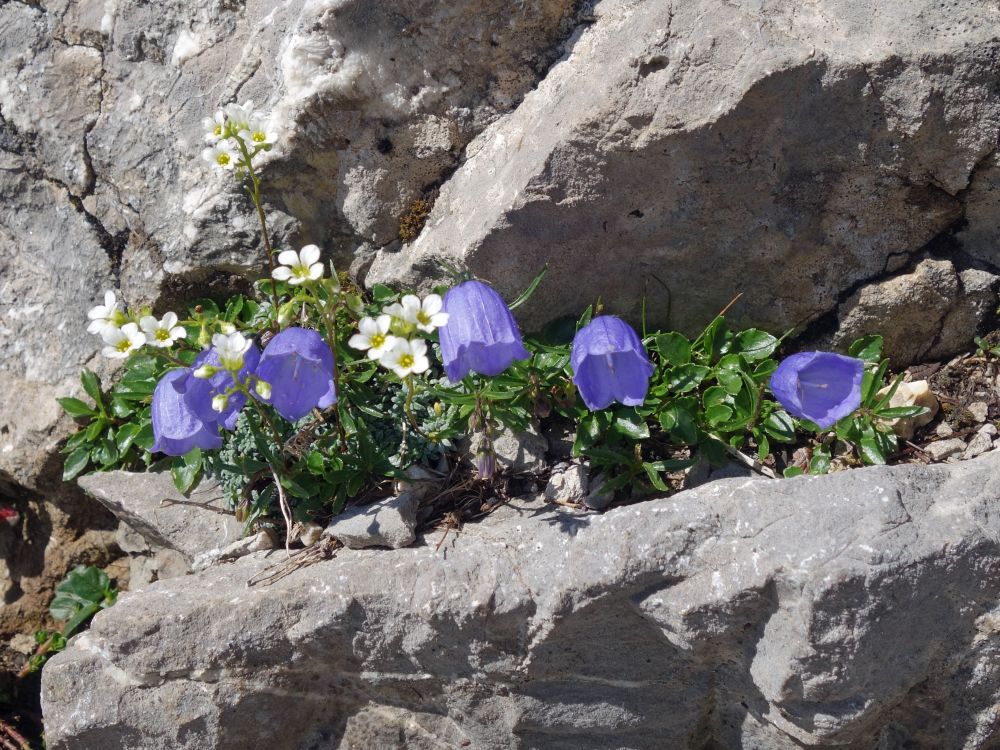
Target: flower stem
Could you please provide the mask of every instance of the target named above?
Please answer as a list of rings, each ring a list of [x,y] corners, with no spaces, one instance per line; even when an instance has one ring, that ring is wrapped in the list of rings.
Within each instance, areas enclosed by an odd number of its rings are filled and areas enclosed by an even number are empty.
[[[346,452],[348,448],[345,429],[340,414],[340,402],[341,396],[339,372],[337,353],[336,320],[336,312],[337,304],[328,304],[324,308],[327,325],[327,337],[332,356],[333,366],[334,391],[337,399],[334,405],[334,411],[341,448],[341,452]]]
[[[418,434],[424,437],[427,437],[419,428],[412,411],[412,400],[415,393],[415,386],[412,374],[406,376],[405,380],[407,387],[407,392],[404,404],[404,411],[413,430]]]
[[[262,232],[262,237],[269,267],[274,319],[273,327],[276,332],[278,328],[278,319],[279,301],[276,284],[273,274],[275,267],[273,252],[266,223],[265,213],[263,208],[260,190],[261,182],[252,165],[252,157],[244,141],[238,136],[233,138],[237,143],[244,158],[248,174],[251,180],[252,188],[247,189],[256,208]]]

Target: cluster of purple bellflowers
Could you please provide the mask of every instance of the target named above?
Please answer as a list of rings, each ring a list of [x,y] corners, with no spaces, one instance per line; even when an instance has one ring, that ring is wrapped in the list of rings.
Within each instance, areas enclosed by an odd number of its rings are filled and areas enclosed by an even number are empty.
[[[214,348],[201,353],[190,368],[171,371],[158,383],[153,400],[154,450],[180,456],[194,448],[217,449],[222,445],[221,430],[233,430],[240,411],[246,405],[247,394],[272,406],[285,419],[296,422],[316,407],[324,408],[336,403],[333,372],[334,362],[329,346],[316,331],[291,327],[274,336],[262,353],[251,343],[237,369],[223,367]],[[439,329],[441,353],[446,374],[453,383],[474,372],[489,377],[501,374],[515,361],[530,357],[511,311],[497,292],[480,281],[466,281],[448,291],[442,304],[449,321]],[[571,348],[572,378],[586,406],[594,412],[617,402],[630,407],[644,403],[654,368],[636,331],[620,318],[607,315],[597,317],[577,332]],[[794,416],[812,421],[824,430],[860,407],[863,363],[856,359],[825,352],[805,352],[787,357],[774,372],[770,384],[776,399]],[[208,364],[214,373],[207,377],[198,368]]]

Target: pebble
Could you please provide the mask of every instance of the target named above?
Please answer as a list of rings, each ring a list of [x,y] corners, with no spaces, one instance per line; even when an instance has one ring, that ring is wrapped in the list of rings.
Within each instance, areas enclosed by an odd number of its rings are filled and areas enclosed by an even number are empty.
[[[988,404],[984,402],[976,402],[969,405],[967,409],[977,423],[981,423],[986,421],[988,417]]]
[[[588,467],[583,465],[563,465],[563,471],[553,471],[544,490],[544,494],[547,500],[559,500],[565,502],[573,502],[583,499],[588,493]]]
[[[954,429],[946,422],[941,422],[935,429],[935,435],[942,438],[946,438],[951,437],[954,433]]]
[[[351,507],[333,519],[324,532],[324,536],[331,536],[337,539],[346,547],[353,549],[372,547],[386,547],[394,549],[409,546],[416,539],[417,511],[420,502],[418,496],[411,492],[405,492],[397,496],[384,499],[367,506]]]
[[[970,441],[963,454],[962,459],[972,459],[992,449],[993,438],[990,434],[980,429]]]
[[[954,438],[933,442],[924,447],[924,451],[936,461],[941,461],[958,453],[962,452],[966,449],[966,445],[964,441],[958,438]]]
[[[614,499],[614,493],[608,493],[606,494],[602,492],[604,482],[607,480],[603,473],[599,473],[590,479],[589,486],[589,491],[587,495],[584,499],[584,504],[589,508],[593,510],[603,510],[609,506]]]

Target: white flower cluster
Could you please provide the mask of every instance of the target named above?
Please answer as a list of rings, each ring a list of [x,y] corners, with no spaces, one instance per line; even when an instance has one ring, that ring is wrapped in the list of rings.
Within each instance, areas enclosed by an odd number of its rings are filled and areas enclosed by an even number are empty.
[[[137,322],[120,308],[115,291],[106,291],[103,305],[94,306],[88,313],[89,324],[87,329],[89,333],[100,335],[104,342],[103,355],[110,358],[126,358],[133,352],[147,345],[159,348],[169,348],[178,340],[186,338],[187,330],[178,324],[178,316],[173,312],[168,312],[159,320],[150,314],[139,317]]]
[[[240,140],[251,156],[261,151],[269,150],[276,141],[276,136],[265,115],[254,110],[254,101],[248,101],[241,105],[233,103],[217,111],[213,117],[204,118],[205,141],[209,144],[202,152],[202,158],[222,170],[232,170],[237,167],[246,167],[240,146]]]
[[[355,349],[366,351],[369,358],[375,360],[401,378],[425,372],[429,367],[426,340],[418,336],[417,332],[431,333],[447,323],[449,314],[442,312],[443,302],[438,294],[430,294],[421,301],[416,295],[405,295],[400,302],[388,306],[376,318],[366,317],[359,321],[359,333],[352,336],[348,344]]]
[[[295,286],[311,281],[319,280],[324,274],[323,264],[319,262],[320,250],[316,245],[305,245],[299,252],[292,250],[285,250],[278,254],[277,260],[280,265],[272,271],[272,277],[279,281],[287,281],[290,285]]]

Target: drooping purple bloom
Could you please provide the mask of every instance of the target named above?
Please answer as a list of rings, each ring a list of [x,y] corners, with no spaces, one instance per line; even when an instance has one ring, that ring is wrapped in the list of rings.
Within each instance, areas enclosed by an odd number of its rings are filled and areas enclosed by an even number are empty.
[[[571,363],[574,373],[573,379],[587,407],[592,411],[603,409],[616,401],[628,406],[638,406],[644,402],[650,379],[654,369],[638,336],[631,326],[615,316],[600,316],[578,331],[572,344]]]
[[[794,416],[812,421],[822,429],[826,429],[858,409],[861,403],[861,388],[865,365],[858,359],[828,352],[803,352],[790,356],[782,361],[771,377],[770,384],[771,391],[784,408]]]
[[[334,384],[334,364],[332,352],[320,334],[313,330],[291,327],[277,334],[267,345],[256,369],[256,376],[271,386],[270,398],[261,400],[273,405],[280,415],[290,421],[299,420],[316,407],[325,408],[335,403],[337,399]]]
[[[197,382],[188,387],[189,394],[188,399],[200,417],[204,420],[214,419],[225,429],[231,431],[235,429],[239,414],[246,402],[246,396],[239,392],[233,393],[229,398],[225,409],[220,413],[212,410],[212,400],[214,396],[224,394],[235,385],[231,371],[222,369],[219,356],[214,347],[200,352],[192,364],[192,369],[207,365],[221,368],[208,379],[191,378]],[[247,384],[248,377],[254,373],[261,358],[260,349],[252,343],[244,355],[243,365],[237,375],[241,383]]]
[[[207,449],[221,448],[222,443],[216,413],[213,418],[205,420],[196,406],[200,401],[196,398],[192,399],[191,388],[197,388],[206,382],[193,377],[191,368],[169,371],[161,379],[154,390],[151,413],[154,436],[153,452],[161,452],[171,456],[181,456],[196,447]]]
[[[523,344],[519,328],[510,310],[497,292],[482,282],[471,280],[462,283],[448,291],[444,298],[443,309],[449,316],[448,321],[439,331],[442,357],[448,379],[457,383],[471,371],[488,376],[495,376],[506,370],[515,359],[524,359],[530,356]]]

